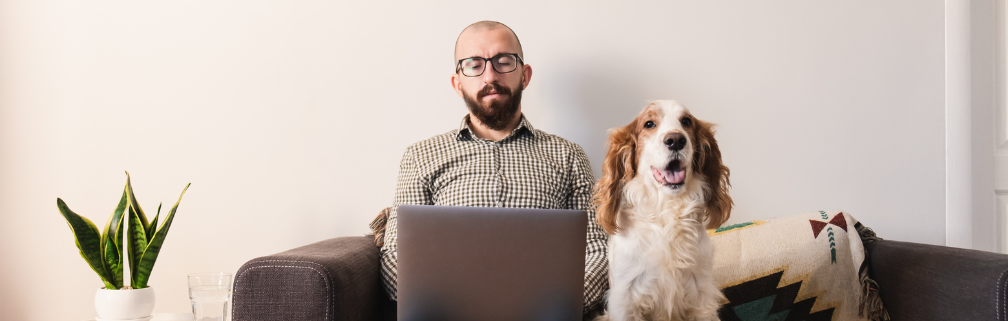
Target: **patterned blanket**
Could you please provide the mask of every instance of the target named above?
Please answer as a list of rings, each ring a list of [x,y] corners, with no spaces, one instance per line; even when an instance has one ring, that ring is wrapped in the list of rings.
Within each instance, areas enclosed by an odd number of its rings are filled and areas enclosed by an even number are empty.
[[[719,313],[721,320],[889,320],[879,298],[877,285],[868,276],[863,243],[877,240],[873,232],[846,213],[837,211],[830,212],[821,211],[814,213],[731,225],[708,231],[714,246],[714,260],[715,280],[727,298]]]

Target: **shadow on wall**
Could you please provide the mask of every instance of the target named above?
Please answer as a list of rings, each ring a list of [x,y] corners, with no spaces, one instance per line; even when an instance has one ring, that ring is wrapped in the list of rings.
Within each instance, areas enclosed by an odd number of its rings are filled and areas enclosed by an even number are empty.
[[[628,125],[651,100],[662,99],[674,99],[671,86],[667,86],[668,80],[656,81],[647,72],[627,69],[615,70],[584,68],[584,64],[573,64],[564,66],[554,71],[558,74],[545,85],[546,99],[555,121],[556,134],[581,145],[590,160],[596,180],[601,178],[601,168],[606,149],[609,129]]]

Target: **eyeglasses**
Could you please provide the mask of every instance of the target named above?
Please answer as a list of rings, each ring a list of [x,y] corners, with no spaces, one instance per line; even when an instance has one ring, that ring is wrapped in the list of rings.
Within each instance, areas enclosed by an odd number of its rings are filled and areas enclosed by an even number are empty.
[[[481,76],[484,72],[488,61],[496,72],[501,74],[513,72],[517,69],[518,64],[524,64],[523,59],[514,53],[501,53],[490,58],[476,57],[472,57],[459,60],[456,68],[456,72],[461,71],[464,76],[471,77]]]

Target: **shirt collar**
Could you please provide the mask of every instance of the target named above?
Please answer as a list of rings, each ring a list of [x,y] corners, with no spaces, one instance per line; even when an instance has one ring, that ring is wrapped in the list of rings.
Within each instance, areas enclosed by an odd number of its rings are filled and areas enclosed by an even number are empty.
[[[457,137],[458,140],[471,140],[476,138],[473,134],[470,127],[470,114],[466,114],[463,119],[458,132]],[[503,141],[523,133],[527,133],[530,135],[534,136],[532,126],[523,113],[519,125],[506,137],[501,141]]]

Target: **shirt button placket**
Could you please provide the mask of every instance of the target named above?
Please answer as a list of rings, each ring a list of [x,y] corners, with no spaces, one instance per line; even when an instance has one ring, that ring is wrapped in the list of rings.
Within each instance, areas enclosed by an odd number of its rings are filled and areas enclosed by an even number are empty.
[[[503,207],[503,202],[504,184],[503,180],[501,148],[501,142],[494,142],[493,145],[495,167],[494,171],[496,184],[496,207]]]

